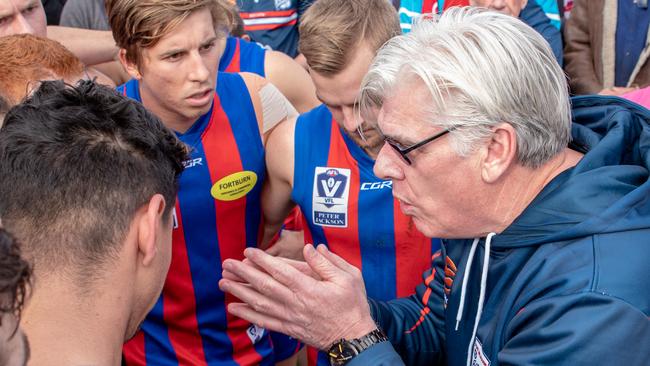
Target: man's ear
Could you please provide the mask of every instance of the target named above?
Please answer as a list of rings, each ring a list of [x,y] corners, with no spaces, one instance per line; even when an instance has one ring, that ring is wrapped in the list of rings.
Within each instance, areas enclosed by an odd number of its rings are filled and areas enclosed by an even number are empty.
[[[123,67],[129,75],[131,77],[138,80],[141,78],[141,74],[139,69],[137,65],[126,58],[126,50],[122,48],[118,52],[118,58]]]
[[[495,127],[492,135],[484,148],[484,155],[481,162],[481,176],[484,182],[489,183],[494,183],[504,174],[515,160],[517,152],[517,139],[516,132],[513,126],[507,123],[501,123]]]
[[[160,226],[163,222],[163,214],[165,210],[166,204],[164,197],[160,194],[154,194],[147,204],[141,207],[139,216],[137,214],[138,224],[138,249],[141,254],[142,262],[143,266],[148,266],[154,259],[158,251],[157,236],[160,231]]]

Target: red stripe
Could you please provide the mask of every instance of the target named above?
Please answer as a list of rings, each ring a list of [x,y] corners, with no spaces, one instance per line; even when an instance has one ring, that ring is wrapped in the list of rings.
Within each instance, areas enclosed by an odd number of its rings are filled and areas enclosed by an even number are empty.
[[[433,0],[423,0],[421,12],[421,14],[425,14],[434,13],[433,8],[434,3],[437,4],[437,1]],[[437,9],[435,11],[437,14]]]
[[[203,146],[212,182],[216,182],[226,176],[243,170],[238,147],[228,118],[221,106],[218,96],[215,92],[213,112],[213,117],[202,137]],[[246,247],[246,203],[247,199],[245,196],[239,199],[231,201],[225,201],[215,200],[217,223],[217,231],[221,261],[230,258],[243,260],[243,252]],[[259,363],[262,359],[261,355],[256,351],[246,331],[251,324],[227,312],[227,333],[232,343],[234,352],[233,358],[239,365],[250,365]],[[240,301],[233,296],[226,292],[225,297],[226,304]],[[219,278],[214,278],[215,290]]]
[[[436,272],[434,267],[431,274],[425,279],[425,286],[427,286],[427,290],[425,292],[423,296],[422,302],[425,307],[421,310],[419,319],[410,329],[405,332],[407,334],[412,332],[416,329],[421,325],[425,318],[431,311],[427,304],[432,291],[429,286],[435,277]],[[432,263],[442,254],[438,251],[431,258]]]
[[[314,348],[315,347],[308,346],[307,349],[308,366],[313,366],[317,365],[318,359],[318,349]]]
[[[244,28],[245,31],[267,30],[271,30],[280,28],[297,24],[297,19],[296,19],[291,20],[291,21],[283,23],[266,24],[250,25],[245,25]]]
[[[145,347],[145,343],[144,334],[141,330],[130,340],[124,344],[123,349],[123,355],[125,359],[127,365],[139,365],[146,366]]]
[[[348,201],[348,210],[347,212],[348,224],[347,228],[339,228],[323,227],[323,231],[330,250],[361,270],[362,267],[361,254],[358,237],[358,197],[359,193],[360,177],[356,160],[350,155],[337,123],[333,120],[332,122],[330,146],[327,166],[337,168],[350,167],[350,183]],[[357,243],[357,245],[349,245],[350,242]],[[345,240],[339,240],[336,238],[348,238]]]
[[[240,72],[240,40],[238,37],[236,40],[236,46],[232,57],[230,62],[228,66],[226,67],[225,72],[230,72],[235,73]]]
[[[303,231],[304,229],[304,240],[305,244],[314,244],[313,241],[313,236],[310,230],[309,224],[304,214],[302,214],[301,216]]]
[[[292,15],[296,13],[296,9],[289,9],[291,10],[279,11],[275,11],[253,12],[240,12],[239,14],[242,19],[256,19],[260,18],[279,17],[287,17]]]
[[[168,335],[180,365],[206,365],[207,363],[204,353],[201,335],[200,336],[196,314],[196,307],[192,277],[183,228],[179,201],[177,200],[175,209],[177,217],[178,227],[172,232],[172,258],[169,272],[163,290],[163,318],[168,327]]]
[[[458,6],[462,7],[465,6],[469,6],[469,0],[446,0],[444,5],[443,6],[443,11],[446,10],[451,7]]]
[[[421,325],[425,319],[426,315],[427,315],[430,313],[430,309],[429,307],[425,307],[425,308],[421,310],[420,317],[416,323],[408,330],[405,333],[407,334],[412,332],[418,328]]]
[[[427,238],[418,231],[412,219],[401,212],[399,205],[399,201],[394,200],[394,220],[396,269],[396,281],[397,297],[405,297],[414,293],[415,287],[421,282],[421,274],[431,267],[430,253],[431,251],[431,240]]]

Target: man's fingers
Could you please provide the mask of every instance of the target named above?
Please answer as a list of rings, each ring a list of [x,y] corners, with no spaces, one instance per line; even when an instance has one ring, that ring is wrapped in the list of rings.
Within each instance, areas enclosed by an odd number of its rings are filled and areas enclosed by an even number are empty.
[[[256,311],[246,303],[230,303],[227,308],[230,313],[249,322],[257,325],[268,330],[279,332],[287,334],[287,330],[285,327],[286,321],[278,319],[268,315]],[[289,334],[288,335],[295,337],[295,335]]]
[[[328,260],[341,269],[351,274],[355,274],[359,270],[355,267],[336,254],[328,250],[327,245],[321,244],[317,246],[317,251],[321,254]]]
[[[284,285],[276,280],[268,274],[249,264],[235,260],[229,259],[223,262],[224,273],[230,273],[241,280],[236,282],[241,282],[245,284],[250,284],[259,293],[267,297],[275,299],[282,303],[289,301],[293,298],[293,292]],[[239,298],[251,304],[247,299]],[[291,268],[289,265],[285,267]],[[232,293],[236,296],[238,294]]]
[[[286,312],[283,305],[272,298],[262,293],[258,292],[258,290],[249,284],[234,282],[227,279],[222,279],[219,283],[220,290],[231,294],[247,304],[258,313],[265,314],[269,316],[285,318],[283,316],[287,316]]]
[[[297,270],[306,275],[318,281],[322,280],[321,279],[311,268],[306,262],[300,260],[296,260],[284,258],[280,258],[287,264],[290,265]]]
[[[263,270],[280,283],[289,288],[291,291],[304,293],[316,286],[316,282],[312,276],[303,273],[287,263],[285,259],[271,256],[258,249],[249,248],[244,251],[244,255],[252,262],[259,266]]]
[[[332,280],[340,276],[343,271],[342,269],[335,265],[318,251],[310,244],[305,245],[304,254],[306,261],[314,272],[324,280]]]

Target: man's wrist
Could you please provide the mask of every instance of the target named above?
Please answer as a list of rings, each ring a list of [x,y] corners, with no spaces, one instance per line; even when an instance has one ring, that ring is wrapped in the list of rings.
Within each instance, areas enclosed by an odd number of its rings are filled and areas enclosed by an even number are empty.
[[[357,339],[362,337],[368,334],[379,327],[377,325],[371,318],[365,321],[358,324],[346,331],[345,334],[340,338],[348,340]]]

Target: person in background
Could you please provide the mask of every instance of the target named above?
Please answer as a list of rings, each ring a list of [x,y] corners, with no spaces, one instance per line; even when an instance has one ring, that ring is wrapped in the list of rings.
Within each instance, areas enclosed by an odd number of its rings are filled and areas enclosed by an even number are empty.
[[[612,1],[600,0],[574,0],[571,15],[567,21],[564,29],[565,47],[565,67],[572,93],[580,95],[587,94],[621,95],[650,85],[650,40],[648,36],[650,20],[650,12],[647,0]]]
[[[17,104],[37,87],[42,80],[55,80],[59,79],[74,85],[79,79],[91,79],[96,78],[97,82],[111,87],[115,86],[110,79],[99,73],[94,73],[93,69],[87,70],[80,60],[68,50],[57,42],[46,38],[42,38],[29,34],[18,34],[0,38],[0,47],[3,51],[0,55],[0,126],[3,117],[12,105]]]

